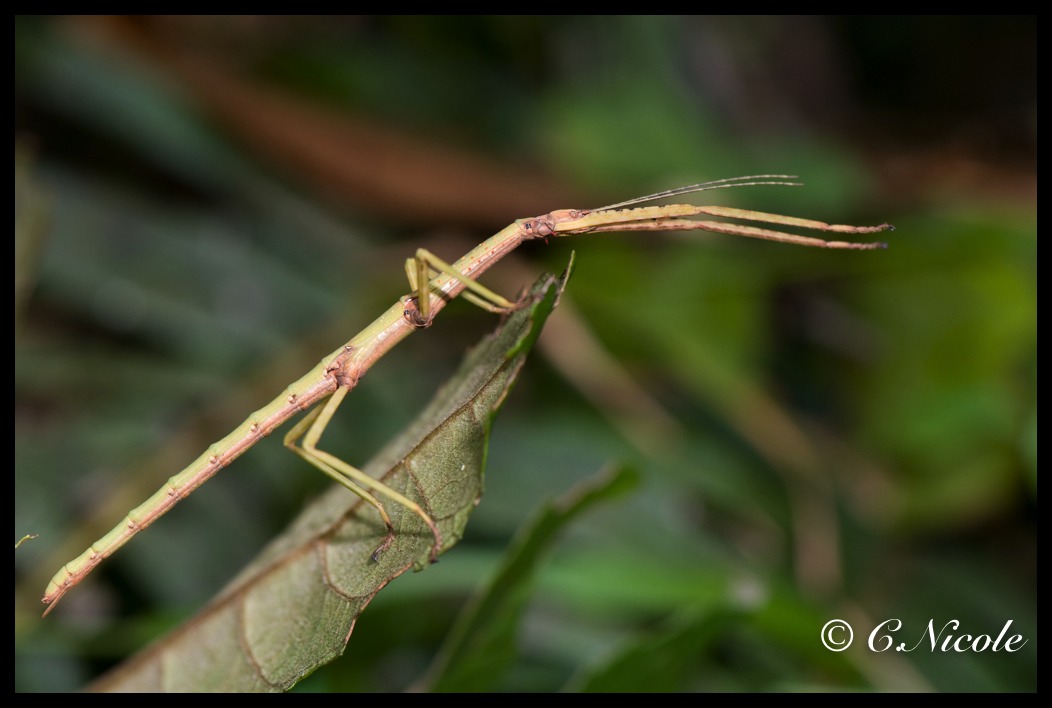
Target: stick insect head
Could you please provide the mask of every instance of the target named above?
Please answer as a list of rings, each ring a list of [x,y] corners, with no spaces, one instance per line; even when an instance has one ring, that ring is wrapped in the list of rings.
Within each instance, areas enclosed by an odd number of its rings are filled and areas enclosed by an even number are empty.
[[[521,231],[527,234],[527,239],[542,238],[546,239],[553,236],[568,235],[576,233],[582,233],[591,229],[581,227],[580,220],[590,212],[577,209],[559,209],[545,215],[528,219],[520,219],[516,221]]]
[[[524,235],[524,240],[543,239],[556,235],[555,223],[551,214],[531,218],[517,219],[515,222],[519,229]]]

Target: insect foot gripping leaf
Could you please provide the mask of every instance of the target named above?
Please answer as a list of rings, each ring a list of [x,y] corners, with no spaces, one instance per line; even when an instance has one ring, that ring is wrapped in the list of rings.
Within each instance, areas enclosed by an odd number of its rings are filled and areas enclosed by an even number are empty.
[[[105,691],[285,691],[321,665],[341,655],[361,611],[382,587],[409,568],[427,566],[434,537],[418,515],[396,504],[387,505],[397,535],[376,561],[370,557],[387,532],[373,508],[341,487],[335,487],[310,507],[215,599],[193,619],[95,683],[91,689]],[[490,422],[513,384],[531,346],[564,287],[570,269],[560,278],[545,275],[532,287],[527,302],[471,351],[459,370],[411,425],[363,469],[425,508],[441,529],[443,552],[457,543],[483,490],[483,466]]]

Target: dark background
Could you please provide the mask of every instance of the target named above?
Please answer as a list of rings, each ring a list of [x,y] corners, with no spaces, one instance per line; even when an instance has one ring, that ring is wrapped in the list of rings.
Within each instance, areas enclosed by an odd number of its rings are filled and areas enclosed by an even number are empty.
[[[594,236],[525,247],[484,281],[507,295],[578,254],[566,300],[493,427],[485,496],[462,543],[426,572],[400,578],[379,594],[360,620],[345,655],[300,685],[309,691],[400,690],[419,678],[464,602],[490,575],[513,534],[540,504],[614,461],[633,463],[644,480],[634,496],[592,511],[568,530],[532,585],[513,656],[482,688],[529,691],[614,687],[641,690],[1036,690],[1036,17],[322,17],[176,18],[15,18],[16,278],[15,536],[40,534],[16,552],[15,688],[21,691],[73,690],[187,618],[329,483],[272,440],[260,445],[114,556],[41,621],[39,597],[49,576],[195,457],[407,291],[401,262],[421,245],[451,261],[514,219],[566,207],[592,207],[683,184],[753,173],[801,174],[805,189],[767,187],[701,194],[692,199],[845,223],[895,223],[887,252],[822,251],[706,234]],[[372,369],[329,428],[327,448],[358,464],[404,426],[496,318],[460,301]],[[869,652],[862,644],[871,627],[890,617],[903,620],[902,641],[913,646],[929,622],[961,621],[961,632],[996,635],[1007,621],[1029,641],[1019,653]],[[853,621],[857,644],[835,662],[819,642],[819,629],[834,616]],[[632,665],[635,654],[665,657],[660,670]],[[622,367],[597,381],[600,354]],[[574,337],[590,332],[599,354]]]

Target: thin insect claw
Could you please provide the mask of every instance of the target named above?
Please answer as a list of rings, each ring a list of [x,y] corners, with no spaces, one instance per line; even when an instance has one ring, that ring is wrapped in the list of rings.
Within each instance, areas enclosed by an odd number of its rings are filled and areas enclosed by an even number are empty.
[[[502,314],[509,315],[532,304],[532,299],[526,296],[527,294],[523,293],[519,298],[512,306],[506,308],[502,308]]]
[[[442,536],[437,526],[433,520],[429,520],[428,526],[429,526],[434,538],[434,544],[433,544],[430,552],[429,559],[431,564],[437,563],[439,554],[442,548]]]
[[[389,528],[387,533],[384,539],[379,546],[375,549],[371,555],[371,560],[375,562],[379,562],[380,556],[388,549],[395,539],[395,534],[393,530]]]

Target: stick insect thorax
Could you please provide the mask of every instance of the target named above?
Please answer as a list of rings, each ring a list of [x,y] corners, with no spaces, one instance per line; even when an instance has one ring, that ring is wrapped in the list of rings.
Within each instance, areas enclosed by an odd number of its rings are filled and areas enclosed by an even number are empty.
[[[121,523],[54,574],[43,598],[49,612],[64,594],[83,579],[96,566],[203,483],[297,413],[310,411],[285,437],[286,446],[373,506],[389,531],[374,557],[384,551],[393,540],[394,529],[379,497],[406,507],[422,518],[435,537],[430,559],[436,559],[444,544],[436,524],[420,505],[317,447],[320,436],[346,394],[381,356],[416,329],[429,326],[437,313],[459,295],[488,310],[503,313],[519,306],[475,282],[479,276],[525,241],[596,232],[700,230],[815,247],[842,249],[883,249],[886,244],[823,240],[741,223],[689,218],[701,215],[842,234],[868,234],[892,229],[889,223],[871,227],[847,226],[728,207],[681,204],[639,206],[650,202],[703,191],[746,186],[801,186],[793,175],[756,175],[708,182],[666,191],[590,210],[565,209],[529,219],[517,220],[449,265],[421,248],[405,265],[413,293],[404,296],[355,337],[327,357],[225,437],[211,446],[195,461],[167,481],[153,496],[127,514]]]

